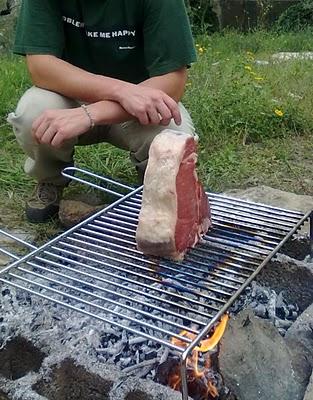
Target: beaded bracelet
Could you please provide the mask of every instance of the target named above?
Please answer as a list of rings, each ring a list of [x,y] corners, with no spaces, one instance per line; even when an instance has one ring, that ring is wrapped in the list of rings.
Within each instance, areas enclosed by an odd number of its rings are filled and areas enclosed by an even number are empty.
[[[95,124],[95,123],[92,117],[90,112],[85,104],[82,104],[81,106],[82,108],[85,112],[89,119],[90,123],[90,127],[91,129],[94,128]]]

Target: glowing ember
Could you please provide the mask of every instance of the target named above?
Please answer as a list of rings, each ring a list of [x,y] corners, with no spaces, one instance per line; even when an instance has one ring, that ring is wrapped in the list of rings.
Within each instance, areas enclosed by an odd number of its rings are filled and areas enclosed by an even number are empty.
[[[188,360],[187,364],[188,370],[192,370],[191,377],[187,378],[192,380],[192,382],[206,378],[207,373],[211,366],[211,360],[208,354],[206,358],[204,363],[204,367],[201,371],[199,368],[199,353],[206,353],[211,350],[215,348],[220,341],[224,333],[229,319],[228,315],[224,315],[221,319],[221,321],[216,327],[212,336],[207,339],[202,341],[199,346],[195,347],[190,358]],[[206,394],[207,398],[214,398],[218,397],[219,393],[216,387],[210,379],[206,379],[207,390]],[[169,378],[169,386],[176,390],[179,390],[181,386],[181,378],[179,374],[175,372]],[[185,348],[189,345],[178,338],[172,338],[171,342],[180,347]],[[181,331],[180,335],[188,338],[194,340],[196,336],[192,333],[185,331]]]

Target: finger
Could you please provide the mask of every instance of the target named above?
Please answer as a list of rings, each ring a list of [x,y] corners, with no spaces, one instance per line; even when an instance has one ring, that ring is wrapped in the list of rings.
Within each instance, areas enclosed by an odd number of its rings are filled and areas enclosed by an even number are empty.
[[[65,137],[63,132],[59,130],[55,133],[55,134],[51,142],[51,146],[58,148],[60,148],[64,143]]]
[[[159,125],[161,119],[157,109],[153,107],[148,111],[148,115],[150,124],[157,125]]]
[[[173,99],[168,96],[165,96],[163,100],[170,110],[173,118],[176,124],[177,125],[181,125],[182,121],[182,119],[180,111],[178,105]]]
[[[49,122],[45,119],[41,121],[40,125],[38,125],[37,129],[34,131],[33,136],[35,140],[39,143],[41,142],[41,139],[46,130],[49,128]]]
[[[160,118],[159,124],[166,126],[170,123],[172,116],[171,112],[167,106],[167,105],[164,104],[164,102],[160,102],[157,107],[157,108]]]
[[[139,113],[137,118],[138,118],[139,121],[141,125],[148,125],[149,123],[149,118],[147,113],[145,112],[141,112],[143,113]]]
[[[39,117],[35,119],[32,125],[32,134],[33,138],[35,138],[35,134],[38,128],[42,123],[44,119],[44,117],[45,116],[41,115]]]
[[[52,141],[57,132],[57,130],[51,126],[43,133],[43,134],[40,139],[40,143],[50,145],[52,144]]]

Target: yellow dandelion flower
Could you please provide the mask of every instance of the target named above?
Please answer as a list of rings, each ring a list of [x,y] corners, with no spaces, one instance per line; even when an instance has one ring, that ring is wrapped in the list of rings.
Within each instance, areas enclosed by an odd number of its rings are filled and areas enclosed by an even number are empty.
[[[250,74],[255,77],[257,75],[256,72],[252,71],[250,71]]]
[[[284,114],[282,110],[278,109],[275,109],[274,111],[275,115],[277,115],[279,117],[283,117]]]
[[[199,53],[202,54],[204,53],[205,49],[203,47],[199,47],[198,50]]]
[[[263,77],[255,76],[254,79],[258,81],[262,81],[265,79]]]
[[[250,72],[252,71],[252,67],[248,65],[247,65],[243,68],[246,68],[244,69]]]
[[[246,54],[249,56],[253,56],[254,54],[250,51],[246,51]]]

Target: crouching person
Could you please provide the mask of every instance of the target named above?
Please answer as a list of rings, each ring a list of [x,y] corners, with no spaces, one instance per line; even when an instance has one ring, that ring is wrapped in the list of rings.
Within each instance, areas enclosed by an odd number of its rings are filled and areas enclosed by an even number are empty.
[[[60,173],[64,168],[73,164],[74,149],[76,145],[84,145],[107,142],[128,151],[141,181],[146,167],[149,147],[154,137],[164,129],[169,128],[194,133],[193,125],[189,114],[180,102],[186,84],[187,68],[196,58],[190,27],[183,0],[108,0],[86,1],[24,0],[18,20],[14,52],[25,57],[33,85],[21,98],[15,111],[8,116],[8,121],[12,125],[18,142],[26,153],[25,172],[37,181],[36,188],[26,204],[26,216],[32,222],[44,222],[57,214],[62,191],[68,182]]]

